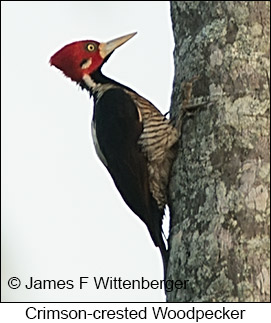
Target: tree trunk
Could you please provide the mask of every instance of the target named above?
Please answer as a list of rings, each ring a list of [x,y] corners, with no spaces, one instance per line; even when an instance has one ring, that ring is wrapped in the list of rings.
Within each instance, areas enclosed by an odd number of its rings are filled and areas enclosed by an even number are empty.
[[[171,111],[174,116],[181,112],[183,98],[182,83],[198,75],[198,80],[194,82],[192,96],[197,97],[209,97],[208,103],[194,112],[192,116],[186,115],[183,119],[182,132],[179,143],[178,154],[173,166],[169,190],[170,199],[171,227],[169,240],[170,246],[170,257],[167,279],[179,280],[189,280],[185,289],[177,289],[167,293],[167,300],[172,302],[249,301],[270,301],[270,258],[269,241],[270,223],[269,219],[270,203],[269,169],[270,165],[269,134],[269,30],[270,26],[269,13],[269,2],[227,1],[171,1],[171,11],[175,41],[175,75]]]

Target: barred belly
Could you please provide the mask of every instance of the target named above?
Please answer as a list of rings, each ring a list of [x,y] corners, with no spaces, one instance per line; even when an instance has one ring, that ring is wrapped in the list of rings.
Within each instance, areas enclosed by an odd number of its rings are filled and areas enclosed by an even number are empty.
[[[133,92],[128,91],[136,104],[139,111],[139,118],[142,119],[143,127],[143,132],[139,138],[138,143],[147,159],[147,164],[148,170],[150,191],[157,202],[159,208],[163,210],[167,202],[167,190],[170,171],[175,155],[175,150],[173,147],[178,139],[178,130],[172,125],[170,121],[163,116],[160,111],[147,100]]]

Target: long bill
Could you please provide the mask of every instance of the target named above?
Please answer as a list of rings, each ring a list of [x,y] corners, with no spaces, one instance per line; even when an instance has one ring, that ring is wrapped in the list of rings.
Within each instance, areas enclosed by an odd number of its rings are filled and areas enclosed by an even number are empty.
[[[130,34],[129,34],[112,40],[105,43],[101,43],[99,46],[100,55],[103,59],[111,53],[117,48],[119,47],[130,39],[134,36],[135,36],[137,32],[135,32]]]

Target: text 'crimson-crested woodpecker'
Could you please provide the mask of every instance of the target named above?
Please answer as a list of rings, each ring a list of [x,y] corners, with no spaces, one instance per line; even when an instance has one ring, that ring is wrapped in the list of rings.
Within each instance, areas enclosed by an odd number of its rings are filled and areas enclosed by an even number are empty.
[[[104,43],[90,40],[74,42],[65,46],[51,57],[50,63],[59,69],[68,77],[79,84],[82,88],[87,90],[94,99],[94,110],[92,124],[92,135],[97,154],[111,175],[123,199],[131,209],[146,225],[154,243],[161,250],[165,273],[168,265],[168,253],[163,239],[162,224],[165,206],[167,202],[167,191],[169,174],[175,154],[174,146],[178,138],[178,132],[170,120],[166,119],[154,105],[131,89],[103,75],[101,69],[114,50],[133,37],[137,33],[132,33]]]

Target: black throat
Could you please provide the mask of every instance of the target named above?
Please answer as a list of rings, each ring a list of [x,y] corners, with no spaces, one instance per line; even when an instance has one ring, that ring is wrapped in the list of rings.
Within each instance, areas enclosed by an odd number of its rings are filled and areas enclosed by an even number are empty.
[[[94,83],[97,84],[108,84],[108,83],[112,84],[116,84],[118,83],[102,74],[101,70],[99,69],[89,75]],[[90,94],[90,98],[93,94],[93,89],[83,80],[82,79],[79,83],[79,85],[83,90],[86,89]]]
[[[94,84],[112,84],[122,88],[124,88],[132,92],[134,92],[133,90],[126,86],[113,80],[113,79],[107,77],[101,72],[101,68],[89,75]],[[90,97],[92,97],[94,94],[93,88],[88,85],[84,80],[82,80],[79,82],[79,86],[84,90],[85,89],[90,93]]]

